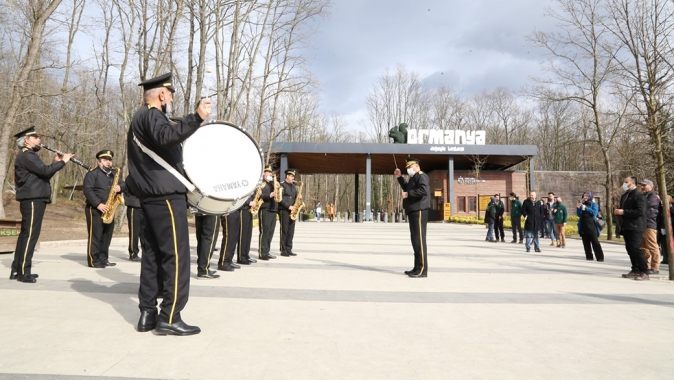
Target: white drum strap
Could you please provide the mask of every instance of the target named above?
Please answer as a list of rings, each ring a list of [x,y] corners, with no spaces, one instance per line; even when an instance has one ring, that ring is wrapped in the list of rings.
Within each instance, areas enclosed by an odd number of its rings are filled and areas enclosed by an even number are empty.
[[[149,156],[156,162],[176,177],[190,192],[194,192],[196,188],[194,184],[193,184],[162,158],[150,149],[143,145],[137,138],[133,133],[133,138],[134,142],[138,145],[143,152]]]

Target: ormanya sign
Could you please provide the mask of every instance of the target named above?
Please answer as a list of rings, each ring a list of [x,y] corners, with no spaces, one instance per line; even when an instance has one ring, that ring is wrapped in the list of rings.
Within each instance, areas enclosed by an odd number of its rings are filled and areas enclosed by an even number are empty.
[[[411,129],[407,129],[407,144],[430,144],[463,145],[485,145],[486,141],[486,131],[481,130],[475,131],[451,130],[441,130]]]

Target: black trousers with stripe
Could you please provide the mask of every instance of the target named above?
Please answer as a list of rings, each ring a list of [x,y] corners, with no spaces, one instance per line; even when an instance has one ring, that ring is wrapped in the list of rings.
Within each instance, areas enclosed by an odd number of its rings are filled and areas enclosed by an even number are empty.
[[[249,257],[250,247],[252,236],[252,216],[248,209],[239,209],[223,218],[223,238],[221,248],[220,261],[220,265],[232,262],[235,251],[237,254],[237,261],[247,260]]]
[[[240,217],[240,238],[237,253],[237,260],[240,261],[249,259],[250,249],[251,245],[253,224],[253,218],[251,213],[249,209],[239,209]]]
[[[20,211],[22,216],[21,229],[20,233],[18,237],[11,269],[12,273],[17,273],[23,276],[31,274],[32,260],[34,250],[40,235],[42,222],[47,204],[47,200],[33,200],[31,201],[25,200],[20,202]]]
[[[270,248],[273,237],[275,230],[277,213],[269,210],[270,209],[260,209],[258,216],[259,228],[259,244],[258,251],[259,257],[265,256],[270,254]]]
[[[408,213],[408,222],[410,230],[411,240],[414,251],[414,271],[423,274],[427,274],[428,269],[426,235],[429,210],[422,210]]]
[[[197,214],[195,217],[195,221],[197,244],[197,268],[199,274],[207,274],[209,270],[212,256],[218,238],[221,216],[217,215],[201,215]]]
[[[85,211],[87,222],[88,235],[87,250],[87,256],[88,266],[92,267],[97,264],[102,265],[109,257],[109,248],[114,230],[114,222],[106,225],[102,220],[102,213],[94,207],[87,205]]]
[[[145,236],[145,241],[141,241],[143,253],[141,263],[140,285],[139,290],[139,309],[151,312],[155,311],[160,284],[164,287],[163,299],[160,308],[159,319],[172,324],[181,320],[180,313],[188,302],[190,282],[190,250],[186,200],[184,194],[164,197],[155,197],[143,200],[141,206],[146,217]]]
[[[238,244],[240,233],[240,227],[241,223],[239,210],[231,213],[222,218],[223,236],[220,253],[219,265],[223,265],[226,263],[231,263]]]
[[[131,207],[127,206],[127,219],[129,230],[129,243],[128,250],[130,258],[138,256],[139,252],[139,240],[141,241],[145,240],[144,233],[144,215],[141,208]]]
[[[295,227],[296,220],[290,219],[290,210],[280,209],[279,212],[279,216],[281,228],[280,235],[280,250],[281,254],[285,253],[292,252]]]

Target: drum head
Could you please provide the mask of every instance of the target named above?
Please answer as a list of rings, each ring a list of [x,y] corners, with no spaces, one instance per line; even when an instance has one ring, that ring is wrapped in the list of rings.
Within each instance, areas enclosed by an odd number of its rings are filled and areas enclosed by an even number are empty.
[[[183,148],[183,162],[185,171],[191,182],[206,196],[222,200],[234,200],[249,196],[262,180],[263,168],[263,161],[261,149],[250,135],[235,125],[225,122],[217,121],[201,127],[185,141]]]

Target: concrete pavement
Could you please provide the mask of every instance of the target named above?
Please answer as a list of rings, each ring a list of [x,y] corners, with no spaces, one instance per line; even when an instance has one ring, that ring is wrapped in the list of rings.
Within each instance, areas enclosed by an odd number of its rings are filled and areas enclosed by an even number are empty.
[[[548,246],[550,240],[541,240],[543,253],[526,253],[522,244],[484,242],[485,229],[476,225],[428,224],[429,278],[411,279],[401,273],[413,266],[412,252],[407,224],[298,223],[294,250],[300,256],[259,262],[213,280],[197,281],[194,235],[190,300],[181,316],[187,323],[201,326],[202,334],[188,337],[171,337],[136,332],[139,264],[126,261],[126,239],[114,239],[110,256],[119,265],[104,269],[87,268],[83,242],[44,243],[34,259],[34,272],[41,274],[36,285],[7,280],[12,255],[0,255],[0,265],[6,275],[0,282],[0,379],[67,379],[94,376],[105,378],[212,379],[476,379],[664,379],[674,377],[674,363],[669,359],[674,348],[674,284],[667,280],[666,266],[647,283],[619,278],[629,270],[629,260],[621,245],[603,244],[607,262],[585,261],[580,240],[569,240],[565,249]],[[256,228],[252,244],[255,258],[258,240]],[[278,229],[272,247],[278,247]]]

